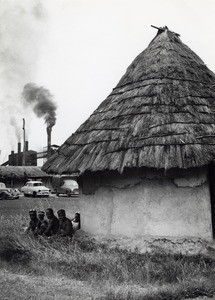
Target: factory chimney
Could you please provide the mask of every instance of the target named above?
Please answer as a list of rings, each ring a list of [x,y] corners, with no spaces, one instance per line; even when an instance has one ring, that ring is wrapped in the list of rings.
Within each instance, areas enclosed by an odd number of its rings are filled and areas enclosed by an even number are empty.
[[[20,166],[22,165],[21,148],[21,142],[18,142],[18,150],[17,161],[17,165]]]
[[[25,120],[23,117],[23,152],[22,161],[22,165],[25,166],[26,164],[26,148],[25,133]]]
[[[27,140],[25,143],[25,147],[26,153],[28,150],[28,146],[29,142]]]
[[[22,152],[21,151],[21,142],[18,142],[18,153]]]
[[[57,107],[56,103],[53,102],[53,97],[49,90],[41,86],[40,87],[33,83],[29,83],[24,86],[22,95],[25,100],[27,104],[31,104],[33,109],[33,110],[38,117],[43,117],[47,126],[47,157],[48,159],[51,155],[51,135],[52,127],[55,125],[56,121],[56,111]]]
[[[49,125],[47,128],[47,160],[51,155],[51,138],[52,126]]]

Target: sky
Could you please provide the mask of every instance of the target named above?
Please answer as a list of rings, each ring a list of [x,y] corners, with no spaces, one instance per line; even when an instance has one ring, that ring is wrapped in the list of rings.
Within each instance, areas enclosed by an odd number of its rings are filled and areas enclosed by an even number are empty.
[[[158,31],[150,26],[153,25],[160,27],[167,26],[171,30],[180,34],[181,40],[195,52],[214,73],[215,71],[215,16],[215,0],[68,0],[0,0],[0,144],[0,164],[6,161],[12,150],[17,151],[17,141],[23,141],[23,117],[25,120],[26,138],[29,142],[29,149],[41,152],[47,143],[45,114],[35,114],[35,102],[27,103],[23,95],[23,88],[30,83],[39,88],[48,90],[50,98],[56,108],[56,122],[52,129],[52,144],[61,145],[93,112],[98,106],[111,92],[136,56],[147,47]]]

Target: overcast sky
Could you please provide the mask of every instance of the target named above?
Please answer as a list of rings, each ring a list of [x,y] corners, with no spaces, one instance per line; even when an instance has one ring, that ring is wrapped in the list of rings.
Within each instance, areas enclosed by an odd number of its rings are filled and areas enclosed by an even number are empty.
[[[13,150],[17,151],[17,144],[18,140],[22,141],[22,118],[26,119],[26,132],[30,150],[42,151],[47,142],[46,127],[43,117],[39,118],[34,114],[32,106],[26,106],[22,98],[23,87],[28,83],[34,83],[38,86],[47,88],[53,96],[53,100],[57,106],[57,119],[52,131],[52,143],[60,145],[80,126],[109,94],[116,85],[130,64],[138,54],[146,48],[157,32],[149,25],[162,26],[167,25],[169,29],[180,34],[182,42],[190,47],[205,63],[215,73],[215,0],[88,0],[0,0],[0,114],[0,164],[7,160],[7,156]]]

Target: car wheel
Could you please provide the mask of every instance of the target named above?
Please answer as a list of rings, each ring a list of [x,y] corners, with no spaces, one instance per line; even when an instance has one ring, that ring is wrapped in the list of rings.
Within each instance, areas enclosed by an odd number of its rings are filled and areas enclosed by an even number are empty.
[[[2,194],[1,196],[1,200],[6,200],[7,199],[5,194]]]
[[[67,191],[66,193],[67,197],[70,197],[70,191]]]
[[[35,192],[33,192],[33,197],[36,198],[37,197],[37,193]]]
[[[27,197],[28,197],[28,194],[24,193],[24,196]]]

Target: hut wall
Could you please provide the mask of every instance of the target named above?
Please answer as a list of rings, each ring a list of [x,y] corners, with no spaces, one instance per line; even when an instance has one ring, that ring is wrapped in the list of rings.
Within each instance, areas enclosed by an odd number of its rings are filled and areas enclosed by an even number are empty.
[[[93,194],[84,195],[82,191],[80,195],[80,205],[82,229],[93,234],[116,235],[127,236],[131,237],[138,236],[181,237],[199,237],[207,239],[212,239],[211,207],[210,198],[209,185],[207,177],[207,168],[183,171],[179,171],[166,175],[158,172],[147,170],[141,171],[132,171],[120,176],[119,174],[104,174],[97,176],[97,188]],[[89,176],[82,178],[82,187],[89,185]]]

